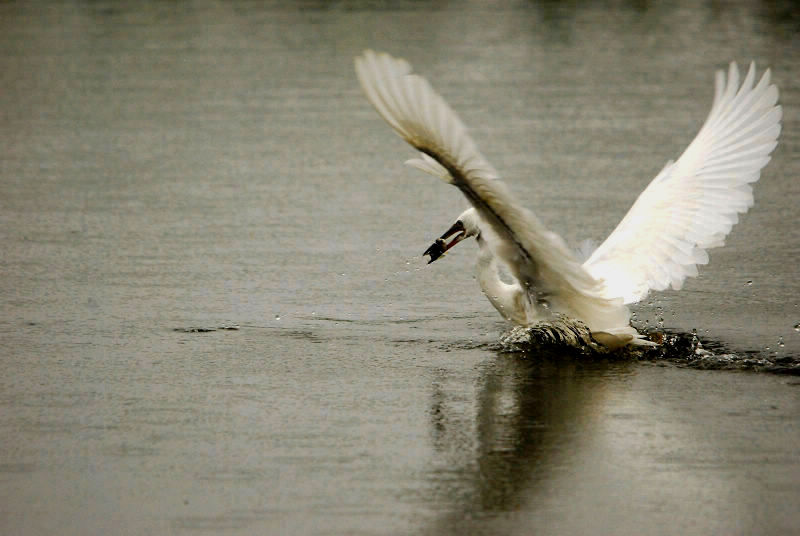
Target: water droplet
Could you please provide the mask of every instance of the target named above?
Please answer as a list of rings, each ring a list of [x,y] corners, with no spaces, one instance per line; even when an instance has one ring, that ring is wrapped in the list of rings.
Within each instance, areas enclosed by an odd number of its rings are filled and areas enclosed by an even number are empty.
[[[316,312],[312,311],[312,316],[316,316]]]
[[[778,344],[778,345],[780,348],[784,348],[785,347],[785,343],[784,342],[783,337],[779,337]]]
[[[796,332],[800,332],[800,323],[798,323],[794,325],[794,329]]]
[[[277,321],[281,320],[281,316],[278,314],[275,315],[275,320],[279,320]]]
[[[753,282],[752,280],[748,280],[746,283],[748,286],[752,286]]]
[[[405,265],[406,263],[406,265],[410,265],[410,261],[406,261]]]
[[[342,273],[339,275],[344,277],[346,274],[344,273]]]
[[[770,349],[769,345],[768,347],[767,345],[765,348],[766,351],[769,351]]]

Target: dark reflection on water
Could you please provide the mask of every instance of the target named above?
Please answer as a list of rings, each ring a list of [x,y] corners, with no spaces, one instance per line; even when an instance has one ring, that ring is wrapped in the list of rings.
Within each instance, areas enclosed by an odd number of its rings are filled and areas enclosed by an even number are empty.
[[[442,473],[434,472],[434,494],[427,499],[436,504],[455,502],[453,519],[446,518],[442,522],[444,526],[473,515],[482,516],[518,510],[533,492],[556,471],[567,463],[573,449],[572,445],[582,428],[587,415],[602,396],[603,384],[610,377],[621,377],[629,372],[634,363],[613,363],[589,360],[585,362],[554,352],[549,355],[526,356],[517,354],[501,354],[481,370],[475,406],[475,423],[463,422],[463,415],[455,408],[449,407],[448,397],[434,384],[432,392],[431,425],[432,441],[443,465]],[[474,437],[464,434],[472,429]],[[448,487],[448,473],[453,480]]]
[[[800,468],[793,460],[782,474],[787,458],[773,450],[769,433],[791,440],[799,431],[792,413],[800,402],[796,392],[775,393],[776,381],[745,394],[728,391],[737,381],[689,378],[684,371],[673,369],[668,380],[657,367],[644,369],[635,362],[571,356],[553,353],[499,354],[480,368],[474,400],[463,399],[458,391],[448,392],[439,379],[431,385],[430,433],[436,456],[421,501],[441,513],[424,532],[431,534],[524,534],[535,527],[547,534],[587,534],[595,531],[632,534],[647,526],[647,533],[662,534],[756,531],[777,534],[795,525],[794,516],[778,504],[743,512],[735,504],[766,500],[762,484],[736,473],[757,467],[762,478],[774,479],[769,495],[800,492],[796,481]],[[726,512],[726,521],[701,518],[708,509]],[[756,417],[764,424],[746,432],[740,429]],[[704,489],[702,499],[691,490],[699,482]],[[673,519],[676,508],[682,512],[680,519]],[[707,428],[706,417],[717,421]],[[743,444],[721,444],[722,439]],[[653,486],[651,498],[643,491]],[[671,392],[662,391],[665,381]],[[739,468],[729,466],[734,459]]]

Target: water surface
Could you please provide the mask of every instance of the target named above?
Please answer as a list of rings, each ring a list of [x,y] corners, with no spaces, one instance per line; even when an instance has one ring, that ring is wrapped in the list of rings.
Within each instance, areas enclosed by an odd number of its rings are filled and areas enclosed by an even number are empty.
[[[800,65],[797,16],[790,2],[593,3],[375,2],[220,3],[200,0],[189,3],[147,2],[3,3],[0,7],[0,146],[0,343],[0,532],[10,534],[752,534],[785,534],[800,531],[796,505],[800,496],[800,392],[794,376],[684,369],[671,362],[587,360],[558,353],[505,354],[495,345],[506,327],[476,287],[471,243],[428,268],[419,255],[467,205],[455,189],[401,166],[413,154],[375,114],[357,88],[351,59],[367,46],[406,57],[446,96],[520,200],[572,243],[609,233],[647,182],[692,139],[711,105],[714,71],[733,59],[772,67],[786,117],[780,144],[755,191],[756,203],[701,274],[681,291],[661,293],[637,307],[637,325],[696,334],[713,352],[793,364],[800,353],[797,264],[798,124]],[[239,330],[184,331],[238,325]]]

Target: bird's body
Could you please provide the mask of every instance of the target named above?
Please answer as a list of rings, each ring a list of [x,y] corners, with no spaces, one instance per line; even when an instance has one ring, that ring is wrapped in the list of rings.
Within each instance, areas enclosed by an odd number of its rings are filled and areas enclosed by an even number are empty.
[[[483,234],[479,234],[475,237],[479,247],[479,252],[476,264],[476,277],[483,292],[494,307],[504,318],[517,325],[529,325],[535,322],[537,318],[534,305],[530,302],[530,294],[524,290],[517,280],[508,275],[509,282],[504,281],[500,273],[502,269],[501,263],[491,249]]]
[[[713,107],[699,134],[677,161],[669,163],[641,194],[621,223],[585,262],[581,262],[560,236],[547,229],[534,213],[519,206],[493,168],[480,153],[456,114],[422,77],[411,73],[410,66],[403,60],[368,51],[355,62],[362,89],[380,114],[421,156],[407,163],[458,187],[473,206],[427,252],[433,261],[465,237],[475,236],[479,244],[478,281],[489,300],[506,319],[523,326],[561,315],[585,322],[595,339],[611,349],[629,344],[650,344],[631,325],[628,304],[641,300],[651,289],[680,288],[686,276],[697,276],[696,265],[708,262],[707,249],[721,245],[738,216],[752,205],[752,188],[776,143],[780,129],[781,107],[776,105],[778,92],[770,83],[768,70],[755,87],[753,64],[740,88],[738,69],[732,63],[727,78],[718,72]],[[501,270],[507,270],[510,282],[502,281]],[[448,245],[444,239],[457,234]]]
[[[523,260],[511,241],[497,237],[492,228],[484,222],[475,207],[462,212],[457,221],[464,223],[464,236],[475,236],[479,251],[476,267],[476,277],[483,292],[502,316],[517,325],[528,326],[544,321],[550,321],[557,315],[579,320],[588,325],[595,339],[612,349],[629,343],[648,344],[630,324],[630,311],[621,299],[609,299],[602,295],[598,283],[586,277],[595,286],[583,291],[559,280],[554,267]],[[573,255],[558,235],[544,231],[550,239],[546,246],[551,248],[559,255]],[[510,282],[503,281],[500,271],[505,271]]]

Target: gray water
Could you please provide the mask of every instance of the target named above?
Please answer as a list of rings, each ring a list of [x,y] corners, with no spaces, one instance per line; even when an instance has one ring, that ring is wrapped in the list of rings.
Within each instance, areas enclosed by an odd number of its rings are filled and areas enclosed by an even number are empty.
[[[714,352],[791,368],[800,357],[798,260],[800,16],[791,2],[430,2],[196,2],[5,2],[0,4],[0,360],[0,533],[12,535],[201,534],[800,534],[800,382],[793,376],[741,370],[705,371],[686,368],[693,352],[649,361],[588,360],[558,352],[503,353],[496,343],[507,327],[478,290],[473,274],[474,244],[464,244],[430,267],[419,256],[467,205],[455,189],[401,165],[412,153],[373,112],[357,87],[351,60],[367,46],[405,57],[445,95],[519,199],[571,242],[605,237],[650,179],[691,140],[709,110],[715,71],[733,59],[771,67],[785,109],[780,145],[755,189],[756,205],[684,291],[658,293],[636,308],[638,327],[696,336]]]

